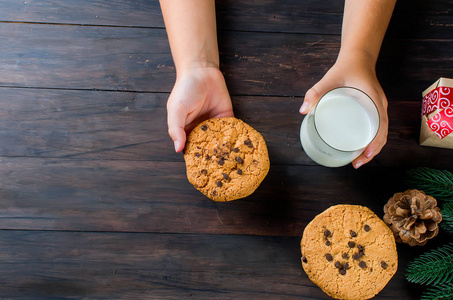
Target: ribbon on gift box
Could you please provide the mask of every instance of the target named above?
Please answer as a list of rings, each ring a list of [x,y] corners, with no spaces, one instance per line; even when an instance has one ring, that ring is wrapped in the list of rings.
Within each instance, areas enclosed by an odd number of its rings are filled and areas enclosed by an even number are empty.
[[[440,86],[436,88],[432,91],[427,94],[423,97],[422,108],[422,115],[426,115],[440,109],[440,111],[428,120],[427,123],[428,127],[440,138],[442,139],[448,135],[453,131],[453,88]]]

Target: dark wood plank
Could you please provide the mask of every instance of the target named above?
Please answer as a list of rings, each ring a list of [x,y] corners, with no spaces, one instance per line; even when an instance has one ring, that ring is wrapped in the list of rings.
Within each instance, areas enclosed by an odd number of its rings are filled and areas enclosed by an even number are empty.
[[[307,1],[277,0],[256,1],[216,0],[218,24],[220,30],[256,31],[261,32],[281,32],[323,34],[340,34],[344,1],[321,1],[311,0]],[[83,0],[77,2],[66,0],[26,1],[4,0],[1,7],[8,8],[0,10],[0,22],[28,22],[117,26],[154,27],[164,28],[163,21],[158,1],[145,0],[135,1],[116,0],[112,1],[104,0],[93,1]],[[402,0],[397,3],[388,33],[389,36],[420,38],[451,38],[452,12],[448,9],[451,1],[447,0],[428,1],[422,0]]]
[[[0,84],[6,86],[67,88],[76,89],[100,89],[142,91],[170,91],[173,84],[175,74],[165,30],[158,29],[96,27],[74,26],[61,26],[37,24],[0,24],[0,37],[11,41],[1,49],[3,67],[0,73]]]
[[[0,155],[6,156],[49,157],[97,159],[148,160],[159,160],[182,161],[182,157],[174,153],[172,143],[167,133],[166,114],[166,101],[169,94],[158,94],[90,91],[1,88],[2,96],[0,102],[0,126],[4,129],[0,133]]]
[[[182,299],[191,297],[195,299],[331,299],[315,285],[306,276],[300,264],[300,238],[278,237],[193,235],[95,233],[0,231],[2,259],[0,263],[0,273],[2,280],[0,287],[0,295],[4,298],[60,299],[65,298],[104,299]],[[415,299],[421,290],[420,286],[408,284],[403,275],[404,266],[420,249],[400,247],[400,260],[400,267],[396,275],[375,299]]]
[[[170,92],[174,82],[175,72],[170,53],[165,30],[158,29],[66,26],[31,24],[0,24],[0,38],[11,41],[1,49],[0,63],[3,67],[0,71],[0,86],[61,88],[68,89],[89,89],[161,92]],[[221,67],[225,75],[230,91],[233,95],[280,95],[303,96],[307,90],[323,76],[336,59],[340,40],[339,36],[236,32],[222,32],[220,36]],[[447,76],[453,67],[449,52],[451,40],[399,40],[387,39],[379,64],[379,76],[390,99],[418,100],[422,91],[440,76]],[[11,40],[11,36],[20,37]]]
[[[38,89],[0,88],[0,128],[0,155],[17,157],[24,156],[30,157],[111,160],[183,161],[182,155],[174,153],[172,143],[167,133],[166,114],[166,100],[169,94],[58,90]],[[272,164],[284,164],[315,165],[302,150],[299,135],[300,125],[303,118],[298,112],[302,99],[298,97],[271,97],[235,96],[233,102],[236,117],[241,118],[262,133],[267,143]],[[420,122],[421,99],[417,101],[391,101],[389,107],[390,124],[388,142],[381,154],[376,157],[370,165],[391,167],[395,166],[408,167],[424,164],[441,167],[445,165],[453,165],[453,159],[448,150],[428,147],[422,147],[418,145]]]
[[[0,22],[31,22],[61,24],[68,24],[91,25],[141,27],[156,27],[163,28],[164,24],[160,8],[159,1],[141,0],[132,1],[116,0],[98,0],[94,1],[86,0],[78,0],[77,2],[65,0],[27,1],[6,0],[1,3],[3,8],[0,13]]]
[[[282,32],[320,34],[340,34],[342,22],[344,1],[317,1],[313,0],[305,1],[278,0],[252,1],[225,0],[217,2],[219,28],[226,30],[240,30],[264,32]],[[393,37],[425,39],[432,38],[451,38],[451,27],[453,23],[453,17],[450,0],[427,1],[423,0],[402,0],[397,2],[387,35]]]
[[[366,205],[382,218],[384,205],[393,194],[406,189],[403,180],[406,168],[363,168],[359,170],[349,168],[331,169],[318,166],[272,165],[268,175],[254,194],[247,198],[229,203],[219,203],[211,201],[195,189],[187,180],[183,162],[109,161],[62,159],[10,158],[2,157],[0,163],[1,200],[0,207],[0,229],[104,231],[233,234],[297,236],[314,216],[332,205],[344,203]]]
[[[284,1],[273,0],[257,1],[224,0],[216,2],[218,29],[223,30],[253,31],[262,32],[308,33],[313,34],[340,34],[343,11],[344,1],[318,1],[314,0],[300,1],[282,0]]]
[[[239,33],[226,33],[220,36],[221,66],[227,81],[231,94],[301,96],[318,81],[320,80],[336,60],[340,44],[340,37],[336,36],[316,35]],[[420,40],[388,38],[383,45],[377,67],[377,75],[389,100],[412,100],[419,101],[422,92],[441,76],[448,77],[453,67],[453,62],[450,58],[450,52],[452,40],[448,39],[428,40]]]
[[[419,39],[430,39],[441,38],[452,39],[451,28],[453,25],[453,11],[451,8],[451,0],[438,0],[434,1],[414,0],[401,0],[396,3],[394,12],[387,33],[389,36],[396,37],[405,38],[409,37]]]

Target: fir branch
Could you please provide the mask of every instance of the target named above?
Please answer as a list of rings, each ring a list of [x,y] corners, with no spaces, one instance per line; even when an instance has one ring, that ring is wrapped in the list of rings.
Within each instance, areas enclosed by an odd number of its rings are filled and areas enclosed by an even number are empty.
[[[406,175],[406,183],[410,189],[415,189],[422,190],[427,194],[439,200],[448,201],[453,201],[453,174],[446,170],[441,170],[422,167],[420,168],[416,168],[408,171]]]
[[[453,234],[453,202],[449,202],[444,204],[441,211],[442,215],[442,219],[441,226],[447,233],[452,234]]]
[[[434,285],[443,284],[453,280],[453,242],[450,243],[431,251],[423,254],[409,263],[406,269],[406,278],[409,282],[423,284],[432,284]]]
[[[453,300],[453,282],[437,286],[433,286],[429,288],[422,294],[421,299],[422,300]]]

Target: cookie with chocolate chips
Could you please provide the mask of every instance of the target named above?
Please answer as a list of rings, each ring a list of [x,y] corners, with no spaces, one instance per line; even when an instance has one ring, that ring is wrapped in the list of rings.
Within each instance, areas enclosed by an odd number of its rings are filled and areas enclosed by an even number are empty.
[[[226,118],[209,119],[201,123],[191,131],[187,138],[184,156],[188,180],[195,188],[214,201],[230,201],[246,197],[253,193],[267,175],[270,164],[266,143],[260,133],[244,122],[234,117]]]
[[[329,208],[314,218],[305,228],[301,242],[302,264],[304,270],[312,282],[316,284],[327,294],[336,299],[368,299],[373,297],[381,291],[397,271],[398,260],[395,240],[391,231],[387,225],[368,208],[355,205],[337,205]]]

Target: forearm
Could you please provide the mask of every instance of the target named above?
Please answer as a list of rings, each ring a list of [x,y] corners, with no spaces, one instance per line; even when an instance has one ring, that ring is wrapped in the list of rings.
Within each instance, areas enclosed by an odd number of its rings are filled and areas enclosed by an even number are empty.
[[[166,27],[173,58],[175,63],[177,74],[191,67],[219,67],[219,58],[217,42],[215,7],[215,0],[160,0],[161,7]]]
[[[361,54],[374,66],[377,60],[382,42],[390,20],[396,1],[397,0],[346,0],[345,5],[343,21],[341,47],[339,57]]]

